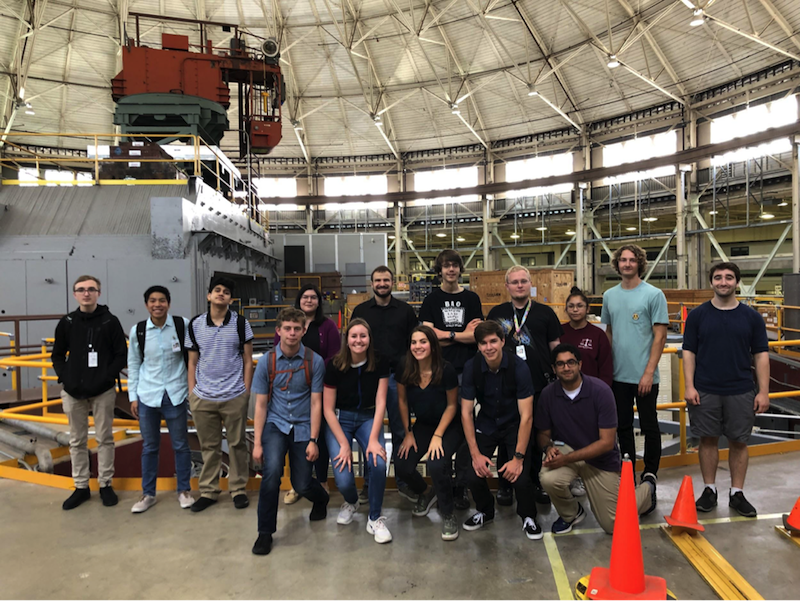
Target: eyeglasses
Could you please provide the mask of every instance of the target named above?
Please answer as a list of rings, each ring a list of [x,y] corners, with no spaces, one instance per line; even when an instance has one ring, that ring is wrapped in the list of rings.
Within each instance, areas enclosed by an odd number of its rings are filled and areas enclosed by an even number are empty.
[[[309,296],[310,295],[305,295],[301,297],[301,300],[310,301],[314,300],[318,300],[318,299],[317,295],[313,295]]]
[[[86,288],[80,287],[74,289],[74,292],[79,294],[83,294],[87,292],[92,293],[98,293],[100,289],[93,287]]]
[[[512,286],[523,285],[529,284],[531,280],[525,279],[521,279],[523,280],[517,280],[509,281],[508,284]]]
[[[582,303],[572,304],[572,303],[567,305],[567,309],[581,309],[586,308],[586,304]]]
[[[578,363],[578,361],[574,359],[569,359],[571,360],[563,361],[556,361],[554,365],[558,368],[563,368],[567,366],[572,367],[576,366]]]

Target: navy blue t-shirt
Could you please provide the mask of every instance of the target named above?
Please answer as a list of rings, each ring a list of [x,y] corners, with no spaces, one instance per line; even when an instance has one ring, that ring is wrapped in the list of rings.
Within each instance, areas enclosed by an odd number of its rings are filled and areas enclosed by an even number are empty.
[[[683,349],[696,354],[694,382],[695,388],[700,392],[722,395],[735,395],[750,392],[755,388],[751,368],[754,354],[769,351],[764,319],[754,309],[741,303],[735,309],[721,310],[715,307],[710,300],[689,312],[685,326]]]

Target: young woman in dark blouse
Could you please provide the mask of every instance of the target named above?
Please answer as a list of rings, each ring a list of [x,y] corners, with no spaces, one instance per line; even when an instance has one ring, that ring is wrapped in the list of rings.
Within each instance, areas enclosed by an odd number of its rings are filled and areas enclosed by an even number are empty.
[[[303,311],[306,316],[306,330],[302,339],[303,346],[311,349],[325,360],[326,364],[341,349],[341,336],[335,323],[323,315],[322,296],[318,288],[312,284],[305,284],[299,291],[295,301],[295,307]],[[319,457],[314,463],[314,471],[318,480],[328,492],[328,473],[329,455],[323,431],[321,430],[318,443]],[[293,504],[301,498],[292,488],[286,494],[284,500],[285,504]],[[276,331],[274,341],[275,349],[280,341],[280,337]]]
[[[406,431],[405,438],[398,451],[395,466],[396,473],[404,480],[418,497],[412,512],[414,516],[425,516],[437,501],[442,520],[442,539],[455,540],[458,536],[458,526],[454,514],[454,504],[450,472],[452,457],[464,439],[458,416],[458,379],[456,371],[451,364],[443,360],[441,348],[434,332],[429,326],[420,325],[412,331],[410,346],[397,383],[399,407]],[[429,490],[425,481],[415,469],[421,458],[427,454],[427,470],[433,482],[433,490]],[[413,411],[416,420],[412,428],[409,417],[409,408]]]
[[[365,450],[365,458],[369,465],[369,516],[366,529],[379,544],[392,541],[392,536],[385,524],[386,519],[381,513],[386,480],[386,454],[383,427],[390,370],[388,360],[378,357],[375,352],[369,325],[362,319],[353,319],[345,331],[345,345],[328,364],[324,381],[323,402],[327,443],[332,460],[335,482],[345,501],[336,520],[339,525],[349,524],[360,506],[352,467],[351,441],[355,438],[361,448]]]

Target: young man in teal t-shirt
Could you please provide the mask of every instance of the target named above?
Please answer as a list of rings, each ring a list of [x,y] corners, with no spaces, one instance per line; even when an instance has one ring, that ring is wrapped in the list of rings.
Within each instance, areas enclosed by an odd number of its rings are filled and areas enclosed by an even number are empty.
[[[641,247],[631,244],[617,248],[611,263],[622,278],[621,283],[604,293],[601,321],[607,325],[607,332],[612,348],[614,370],[612,387],[617,405],[619,442],[622,454],[628,454],[632,460],[636,458],[633,427],[634,415],[634,399],[638,410],[641,429],[645,438],[643,480],[649,479],[655,484],[661,456],[661,440],[656,408],[659,385],[658,363],[664,347],[669,320],[666,299],[662,291],[641,280],[647,265],[646,253]]]

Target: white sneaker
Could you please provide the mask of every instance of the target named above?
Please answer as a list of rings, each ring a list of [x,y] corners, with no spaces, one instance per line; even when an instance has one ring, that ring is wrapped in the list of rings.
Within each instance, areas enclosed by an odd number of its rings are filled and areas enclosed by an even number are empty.
[[[137,503],[135,503],[131,509],[131,513],[142,513],[146,511],[151,507],[156,504],[157,501],[155,496],[144,495]]]
[[[351,523],[355,514],[358,510],[360,503],[350,504],[346,502],[341,505],[340,511],[337,518],[337,524],[346,525]]]
[[[581,478],[575,478],[572,482],[570,486],[570,490],[573,496],[577,497],[581,497],[586,495],[586,491],[585,486]]]
[[[387,543],[392,541],[392,536],[385,524],[386,516],[382,516],[374,520],[368,520],[366,529],[369,534],[374,535],[375,542],[380,543]]]
[[[284,503],[288,505],[294,504],[300,500],[301,496],[293,489],[289,490],[284,497]]]
[[[190,508],[194,504],[195,500],[192,496],[189,491],[182,491],[178,496],[179,503],[181,508],[184,509]]]

